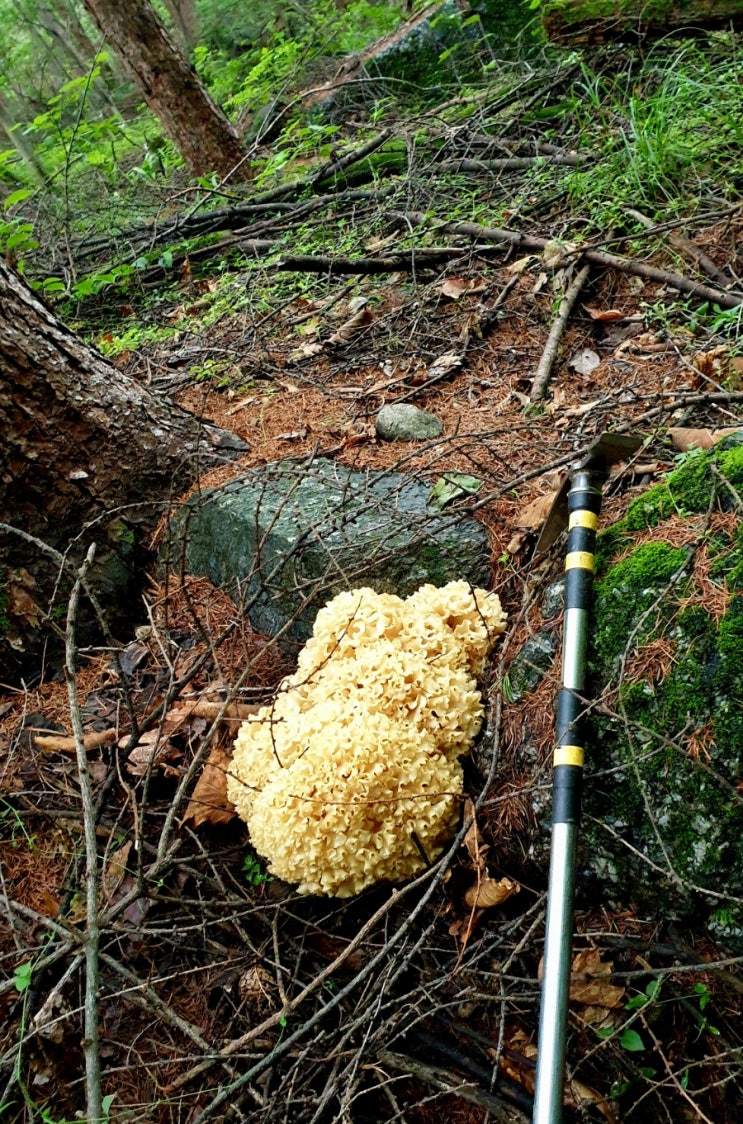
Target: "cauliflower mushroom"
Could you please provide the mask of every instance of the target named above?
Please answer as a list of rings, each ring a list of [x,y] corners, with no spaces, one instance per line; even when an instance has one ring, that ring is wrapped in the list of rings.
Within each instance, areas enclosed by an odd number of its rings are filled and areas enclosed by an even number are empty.
[[[298,892],[349,896],[378,881],[401,881],[421,871],[425,861],[438,857],[454,830],[462,788],[462,771],[457,758],[468,750],[482,723],[483,706],[474,676],[483,670],[490,647],[506,625],[498,596],[454,581],[440,589],[427,584],[406,600],[364,588],[340,594],[319,611],[312,635],[299,656],[297,671],[281,683],[274,702],[244,722],[237,735],[227,793],[248,826],[255,849],[267,859],[272,874],[298,884]]]

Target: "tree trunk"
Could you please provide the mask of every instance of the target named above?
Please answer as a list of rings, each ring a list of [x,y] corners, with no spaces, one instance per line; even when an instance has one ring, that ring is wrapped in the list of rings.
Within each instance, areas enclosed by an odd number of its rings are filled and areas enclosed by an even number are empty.
[[[243,179],[249,176],[244,149],[234,128],[213,100],[186,58],[176,46],[147,0],[83,0],[86,8],[111,47],[120,57],[124,66],[138,85],[146,102],[195,175],[205,175],[216,171],[222,178],[230,175],[240,165],[235,175]]]
[[[164,0],[165,5],[171,17],[175,34],[180,44],[186,51],[191,51],[198,41],[198,23],[194,0]]]
[[[115,368],[66,329],[0,257],[0,495],[0,519],[78,561],[93,540],[99,545],[99,565],[94,579],[108,608],[137,610],[136,589],[151,532],[162,514],[169,496],[186,490],[202,470],[237,456],[248,447],[231,433],[202,425],[196,417],[154,394]],[[0,530],[0,680],[18,673],[27,655],[36,653],[51,608],[60,564],[14,532]],[[57,593],[56,609],[64,609],[65,579]]]
[[[0,130],[7,136],[8,140],[28,166],[28,170],[37,183],[43,182],[46,172],[41,161],[33,147],[26,138],[20,125],[14,126],[13,115],[8,108],[0,90]]]
[[[637,38],[653,38],[675,29],[700,29],[709,30],[731,26],[738,28],[743,27],[743,3],[739,0],[653,0],[652,4],[644,0],[545,0],[541,10],[544,27],[550,38],[557,42],[571,44],[606,42],[623,36]]]

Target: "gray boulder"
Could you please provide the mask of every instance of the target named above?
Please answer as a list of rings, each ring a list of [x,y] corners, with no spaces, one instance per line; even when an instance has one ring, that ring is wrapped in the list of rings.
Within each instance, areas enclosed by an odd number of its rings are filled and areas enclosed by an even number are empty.
[[[310,463],[285,461],[254,468],[239,479],[192,497],[172,520],[168,551],[174,568],[184,563],[186,572],[208,577],[214,584],[229,589],[244,607],[254,627],[266,634],[302,643],[309,636],[317,609],[339,591],[363,585],[405,596],[426,582],[440,586],[453,579],[466,579],[479,586],[487,585],[490,573],[488,532],[476,519],[452,510],[437,516],[426,509],[431,488],[413,477],[385,471],[355,471],[320,458]]]

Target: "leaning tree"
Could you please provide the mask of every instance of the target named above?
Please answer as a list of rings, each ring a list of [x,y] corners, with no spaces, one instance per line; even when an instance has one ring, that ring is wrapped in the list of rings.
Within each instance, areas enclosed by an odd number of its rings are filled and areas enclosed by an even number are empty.
[[[248,178],[249,170],[243,146],[234,127],[209,94],[195,70],[173,40],[148,0],[83,0],[84,5],[110,47],[114,50],[137,85],[147,105],[156,116],[194,174],[201,175],[216,172],[223,177],[236,172],[238,178]]]
[[[150,537],[169,497],[189,487],[202,470],[238,455],[248,447],[234,435],[204,424],[198,418],[124,374],[76,337],[0,258],[0,462],[0,680],[14,677],[38,648],[39,639],[63,612],[70,576],[92,542],[97,544],[96,582],[112,614],[131,607]]]

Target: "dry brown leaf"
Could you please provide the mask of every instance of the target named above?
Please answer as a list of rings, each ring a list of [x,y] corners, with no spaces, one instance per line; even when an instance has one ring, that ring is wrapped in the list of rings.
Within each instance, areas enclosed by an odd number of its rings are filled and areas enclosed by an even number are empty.
[[[539,273],[536,281],[531,290],[531,295],[537,296],[548,283],[549,279],[547,272],[543,271]]]
[[[528,504],[517,516],[514,522],[516,527],[525,531],[531,531],[541,528],[551,509],[557,492],[550,492],[539,496]]]
[[[28,571],[23,567],[18,570],[13,579],[7,583],[8,608],[11,616],[33,629],[37,627],[43,617],[43,612],[36,603],[30,591],[36,587],[36,581]]]
[[[498,880],[486,878],[481,880],[470,888],[465,895],[465,901],[468,907],[476,909],[484,909],[494,907],[502,904],[511,896],[520,891],[520,884],[507,878]]]
[[[484,872],[485,868],[485,861],[488,848],[484,843],[477,824],[474,805],[468,796],[465,801],[464,815],[465,821],[470,820],[472,821],[465,837],[464,843],[475,871]]]
[[[456,300],[469,291],[471,281],[461,277],[454,276],[446,278],[440,287],[441,294],[450,298]]]
[[[142,735],[139,745],[132,750],[127,759],[127,770],[134,776],[145,776],[150,770],[162,769],[167,773],[172,771],[168,763],[182,757],[182,753],[173,746],[167,739],[158,739],[158,731],[149,731]]]
[[[276,440],[292,441],[303,440],[307,437],[308,429],[305,425],[301,429],[294,431],[281,433],[276,436]]]
[[[375,253],[387,248],[397,243],[400,237],[399,233],[395,231],[387,236],[374,238],[365,243],[365,249],[370,253]]]
[[[564,418],[570,418],[579,417],[589,412],[600,404],[598,401],[582,403],[581,405],[569,408],[564,413]]]
[[[102,888],[105,901],[109,902],[125,877],[127,864],[132,847],[132,840],[127,840],[116,851],[109,855],[104,867],[102,878]]]
[[[475,279],[468,279],[456,276],[445,279],[440,288],[441,294],[454,300],[458,300],[462,296],[469,293],[477,293],[481,292],[486,288],[486,284],[481,278]]]
[[[553,390],[551,399],[545,403],[545,410],[551,416],[565,408],[568,400],[566,391],[557,385]]]
[[[513,555],[517,554],[524,544],[526,540],[526,533],[522,532],[516,532],[509,541],[506,547],[506,553]]]
[[[297,363],[305,359],[312,358],[323,352],[324,344],[319,342],[310,342],[308,341],[290,352],[287,357],[287,361],[291,363]]]
[[[545,245],[541,255],[544,264],[549,268],[553,268],[563,263],[564,259],[570,252],[576,248],[575,244],[567,243],[562,243],[556,240],[551,240]]]
[[[731,427],[716,429],[701,429],[681,427],[672,427],[667,431],[674,445],[682,452],[686,452],[693,448],[708,449],[712,447],[725,437],[738,432],[741,427]]]
[[[621,1005],[625,993],[625,989],[609,983],[613,966],[611,962],[602,963],[600,950],[596,949],[586,949],[579,952],[574,956],[571,971],[570,997],[572,1001],[594,1006],[599,1006],[612,1009]]]
[[[538,260],[536,255],[530,254],[518,259],[506,266],[506,271],[512,274],[520,274],[529,267],[529,265]]]
[[[328,339],[328,343],[333,344],[339,344],[346,343],[363,327],[372,321],[372,314],[368,308],[364,307],[358,312],[340,326]]]
[[[614,322],[624,319],[624,313],[616,309],[601,310],[587,305],[583,305],[584,310],[588,313],[592,320],[600,322]]]
[[[601,1093],[574,1079],[570,1079],[568,1087],[569,1094],[566,1098],[566,1103],[570,1104],[579,1110],[589,1104],[594,1106],[610,1124],[617,1124],[618,1117],[614,1107]]]
[[[243,398],[233,406],[226,412],[226,416],[231,417],[246,407],[255,403],[260,400],[256,396],[252,395]]]
[[[718,381],[725,375],[730,359],[729,349],[725,344],[710,350],[695,354],[692,358],[692,364],[700,374]]]
[[[580,1017],[581,1021],[587,1024],[600,1029],[609,1028],[613,1028],[615,1024],[615,1019],[612,1013],[612,1009],[602,1006],[587,1005],[580,1012]]]
[[[212,749],[203,771],[196,785],[183,817],[185,821],[192,820],[195,828],[204,823],[217,824],[229,822],[236,814],[233,806],[227,797],[227,773],[230,767],[231,757],[222,747],[215,745]]]
[[[462,355],[458,352],[450,351],[437,358],[431,366],[429,366],[425,373],[426,380],[442,377],[447,373],[460,367],[462,363]]]
[[[634,476],[655,475],[659,473],[668,471],[670,466],[667,462],[651,461],[631,465],[629,469]]]
[[[574,354],[569,361],[568,366],[582,376],[587,377],[599,366],[601,360],[597,353],[593,350],[589,348],[585,348]]]

